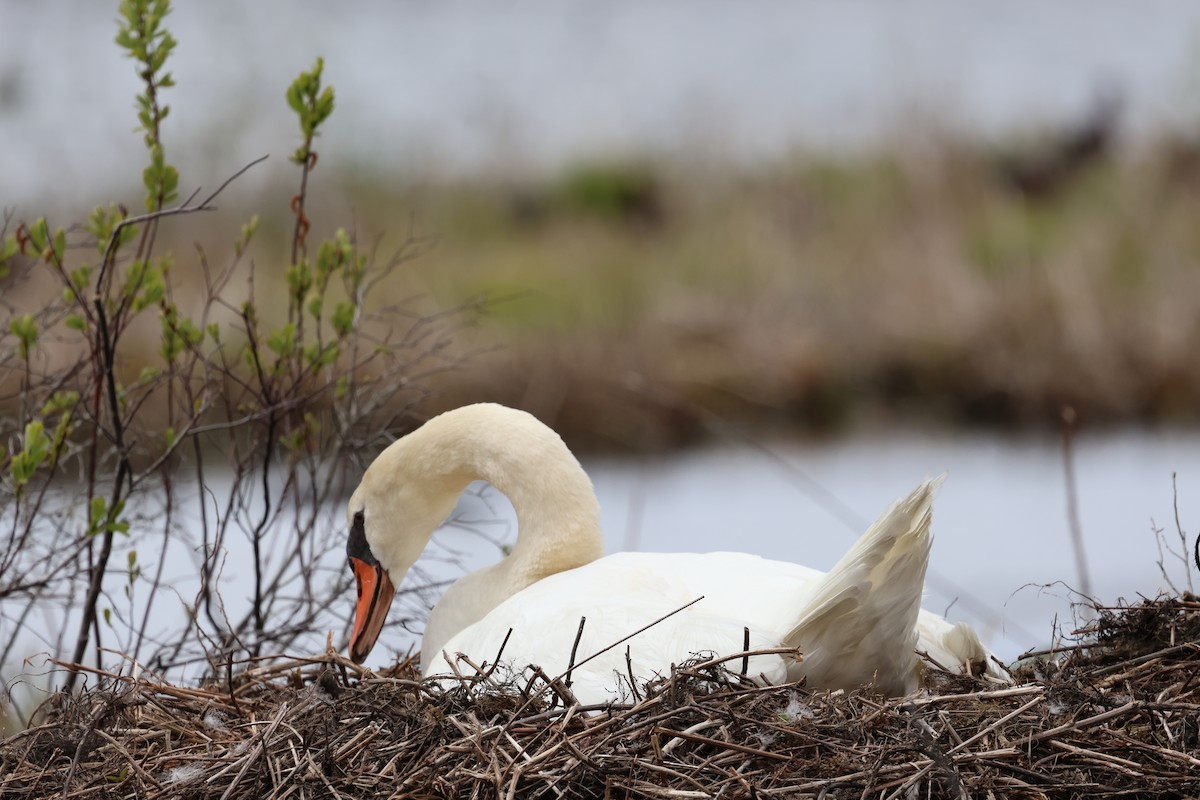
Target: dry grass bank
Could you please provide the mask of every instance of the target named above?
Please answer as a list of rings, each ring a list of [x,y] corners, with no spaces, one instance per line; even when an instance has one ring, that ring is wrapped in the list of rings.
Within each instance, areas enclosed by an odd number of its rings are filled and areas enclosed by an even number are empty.
[[[1197,421],[1200,383],[1194,356],[1200,330],[1200,154],[1183,146],[1169,146],[1121,160],[1096,160],[1038,191],[1016,188],[1005,162],[985,153],[949,146],[850,161],[803,158],[754,174],[688,162],[599,165],[545,180],[394,181],[369,174],[319,174],[313,189],[313,237],[326,235],[321,221],[353,216],[358,237],[384,253],[415,232],[432,246],[375,295],[380,305],[405,301],[414,314],[480,303],[477,324],[456,334],[450,350],[477,354],[466,367],[434,378],[428,412],[484,398],[531,409],[580,447],[656,448],[703,436],[707,416],[828,430],[880,413],[957,424],[1056,425],[1063,404],[1072,405],[1086,424],[1147,420]],[[255,257],[257,285],[280,279],[291,223],[281,191],[263,195],[261,203],[231,198],[219,216],[162,230],[178,257],[176,280],[196,271],[194,241],[203,241],[212,259],[229,249],[220,236],[253,210],[265,213]]]
[[[1198,418],[1200,382],[1193,355],[1200,338],[1200,174],[1190,150],[1165,147],[1141,158],[1093,163],[1037,196],[1015,189],[996,157],[951,148],[850,162],[803,160],[757,175],[691,171],[686,164],[596,168],[541,185],[427,186],[401,196],[354,185],[364,229],[385,231],[408,212],[439,244],[406,273],[412,287],[446,304],[491,297],[490,313],[463,345],[497,348],[442,384],[447,406],[478,397],[526,406],[579,442],[625,447],[669,445],[703,433],[704,411],[770,423],[822,428],[852,423],[866,413],[915,415],[952,424],[1057,424],[1062,405],[1073,405],[1087,423]]]
[[[1067,402],[1094,420],[1194,418],[1200,387],[1192,356],[1200,331],[1200,177],[1167,152],[1139,161],[1097,164],[1047,197],[1032,199],[1010,189],[983,155],[946,153],[840,164],[804,162],[760,176],[691,175],[681,166],[612,168],[608,177],[618,188],[582,190],[575,176],[544,187],[439,187],[365,205],[382,210],[408,208],[440,242],[408,272],[413,285],[447,305],[486,295],[496,303],[474,342],[502,347],[461,377],[464,394],[539,406],[552,423],[573,428],[571,417],[604,418],[603,406],[643,406],[652,420],[696,407],[821,426],[846,422],[865,407],[880,406],[958,422],[1045,423]],[[621,444],[647,440],[640,430],[621,443],[620,426],[609,423],[605,433]],[[363,227],[386,230],[386,211]],[[605,200],[625,187],[630,200]]]
[[[865,691],[823,693],[795,685],[749,689],[710,668],[683,668],[647,689],[640,701],[586,716],[577,708],[513,692],[497,695],[485,686],[448,691],[420,682],[407,662],[386,675],[365,674],[335,653],[316,661],[284,662],[239,673],[227,684],[188,689],[144,679],[108,680],[106,689],[54,700],[41,724],[0,743],[0,795],[11,798],[112,796],[257,798],[353,797],[536,798],[997,797],[1180,797],[1200,794],[1200,602],[1189,596],[1103,610],[1076,643],[1034,657],[1017,670],[1011,688],[937,673],[932,690],[893,700]]]

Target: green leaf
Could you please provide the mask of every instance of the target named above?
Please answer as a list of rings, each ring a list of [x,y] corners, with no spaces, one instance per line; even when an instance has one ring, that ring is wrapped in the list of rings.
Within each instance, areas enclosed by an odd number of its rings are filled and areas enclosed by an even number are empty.
[[[165,361],[169,364],[186,349],[197,346],[203,341],[204,333],[191,319],[179,315],[176,307],[172,304],[162,308],[160,314],[162,341],[160,352]]]
[[[257,230],[259,225],[259,215],[253,214],[249,222],[241,226],[241,236],[234,244],[236,254],[240,256],[253,237]]]
[[[4,240],[2,245],[0,245],[0,264],[13,257],[19,250],[19,245],[15,236],[9,235]]]
[[[96,496],[91,499],[89,509],[89,535],[94,535],[99,532],[107,514],[107,500],[102,496]]]
[[[318,57],[311,71],[302,73],[291,83],[286,92],[288,105],[298,117],[303,143],[290,158],[296,163],[303,164],[309,159],[312,139],[317,135],[317,129],[334,110],[334,93],[332,87],[321,88],[321,74],[323,70],[323,59]]]
[[[267,342],[269,348],[278,355],[282,357],[292,352],[296,343],[296,328],[294,324],[289,322],[270,335]]]
[[[299,303],[312,285],[312,274],[307,261],[302,258],[300,262],[288,268],[286,278],[291,295]]]
[[[73,313],[66,317],[65,323],[68,328],[82,332],[86,329],[86,324],[83,315]]]
[[[102,532],[117,533],[128,535],[130,524],[120,519],[125,506],[124,501],[120,501],[110,509],[105,498],[101,496],[94,496],[90,502],[89,509],[89,523],[87,535],[94,536]]]
[[[148,307],[158,305],[163,299],[165,292],[164,273],[170,262],[164,259],[161,267],[146,266],[144,262],[136,262],[132,265],[123,291],[126,297],[135,297],[133,307],[135,311],[140,311]]]
[[[46,436],[43,422],[39,420],[30,421],[25,427],[21,451],[14,454],[10,462],[10,476],[18,491],[31,479],[39,467],[46,461],[50,451],[50,441]]]
[[[179,196],[177,191],[179,179],[178,171],[173,165],[165,165],[163,172],[163,204],[173,202]]]
[[[66,232],[62,229],[58,229],[54,236],[54,253],[55,259],[60,261],[65,258],[66,250]]]
[[[352,332],[354,324],[355,312],[355,306],[351,303],[342,301],[337,304],[331,320],[334,330],[338,336],[347,336]]]
[[[79,399],[79,393],[73,390],[57,391],[43,406],[41,410],[41,415],[47,417],[57,413],[73,410]]]
[[[332,87],[326,87],[317,101],[316,108],[318,119],[318,123],[324,121],[332,113],[335,104],[334,95]]]
[[[33,316],[28,313],[14,319],[10,322],[10,331],[17,337],[19,351],[21,359],[28,359],[30,351],[36,343],[38,335],[38,328]]]
[[[340,349],[336,343],[331,343],[323,347],[315,343],[304,349],[304,353],[305,361],[312,367],[318,370],[327,366],[335,361],[340,351]]]
[[[47,248],[49,236],[48,227],[45,218],[38,218],[27,230],[27,234],[30,242],[36,252],[41,253]]]
[[[300,87],[296,81],[288,87],[286,94],[289,107],[296,113],[301,115],[305,112]]]
[[[307,310],[310,316],[318,320],[322,317],[323,295],[317,292],[312,292],[307,305]]]
[[[72,286],[77,292],[81,292],[87,287],[90,275],[91,266],[83,265],[73,270],[70,274],[70,279]]]

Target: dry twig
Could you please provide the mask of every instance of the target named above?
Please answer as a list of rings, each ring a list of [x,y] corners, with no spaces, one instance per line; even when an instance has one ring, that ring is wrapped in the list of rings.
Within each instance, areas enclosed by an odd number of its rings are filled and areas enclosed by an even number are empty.
[[[107,675],[106,689],[55,698],[45,723],[0,744],[0,795],[13,798],[105,796],[315,797],[711,798],[852,796],[857,797],[1176,797],[1200,793],[1200,602],[1186,595],[1118,609],[1101,608],[1078,642],[1016,670],[1019,685],[999,688],[971,678],[930,671],[929,688],[910,698],[888,699],[868,691],[812,693],[801,686],[749,687],[719,662],[693,662],[639,691],[637,702],[586,715],[580,707],[507,690],[490,676],[486,688],[466,676],[455,690],[421,680],[410,661],[381,676],[363,671],[333,652],[317,659],[274,659],[238,673],[233,686],[180,687],[122,675]]]

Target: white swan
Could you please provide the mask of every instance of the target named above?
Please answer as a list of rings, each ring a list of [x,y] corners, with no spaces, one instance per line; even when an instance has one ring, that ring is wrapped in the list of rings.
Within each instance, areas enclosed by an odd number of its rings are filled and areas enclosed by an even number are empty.
[[[553,678],[571,669],[572,690],[583,703],[601,703],[622,696],[630,678],[648,679],[697,654],[729,655],[743,651],[748,628],[751,649],[796,648],[804,655],[799,661],[789,654],[754,656],[747,674],[766,683],[806,677],[810,687],[847,688],[873,682],[884,692],[903,695],[918,686],[921,650],[947,668],[1001,675],[970,625],[951,623],[919,608],[931,539],[929,530],[934,482],[926,482],[885,512],[829,573],[740,553],[672,554],[625,553],[600,558],[602,547],[598,505],[588,476],[555,432],[528,414],[490,403],[448,411],[388,447],[369,467],[347,506],[351,534],[346,548],[359,591],[349,655],[361,664],[377,639],[398,584],[470,481],[486,480],[509,498],[518,516],[518,540],[506,559],[455,581],[430,615],[422,645],[425,675],[449,673],[459,653],[478,665],[500,660],[518,670],[535,663]],[[608,651],[609,647],[665,615],[665,619]],[[474,673],[463,661],[454,671]]]

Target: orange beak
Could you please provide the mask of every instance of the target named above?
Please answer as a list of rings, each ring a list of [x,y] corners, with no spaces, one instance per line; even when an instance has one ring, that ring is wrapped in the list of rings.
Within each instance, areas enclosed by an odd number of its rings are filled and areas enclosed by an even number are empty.
[[[379,635],[395,595],[395,589],[386,570],[378,564],[373,565],[351,555],[349,560],[355,576],[357,597],[354,625],[350,641],[350,658],[355,663],[362,663],[369,654]]]

